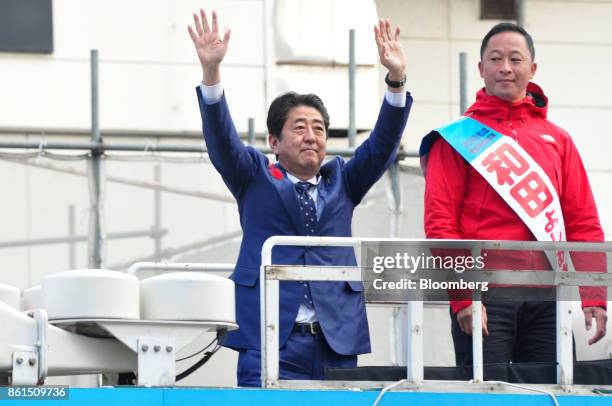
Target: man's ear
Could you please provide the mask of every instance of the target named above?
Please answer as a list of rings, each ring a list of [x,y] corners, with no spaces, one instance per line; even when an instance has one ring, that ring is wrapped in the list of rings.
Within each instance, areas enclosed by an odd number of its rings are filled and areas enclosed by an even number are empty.
[[[278,140],[277,136],[276,136],[272,134],[268,134],[268,142],[272,152],[275,154],[277,154],[278,144],[279,140]]]
[[[478,63],[478,67],[481,79],[482,78],[484,78],[483,73],[483,65],[482,61],[479,61]]]
[[[534,77],[537,70],[537,63],[533,62],[531,65],[531,75],[530,79],[532,79]]]

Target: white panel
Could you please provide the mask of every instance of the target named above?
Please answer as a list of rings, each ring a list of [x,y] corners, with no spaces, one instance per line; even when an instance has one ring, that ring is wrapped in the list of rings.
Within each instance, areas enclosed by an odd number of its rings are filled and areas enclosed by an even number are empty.
[[[201,70],[197,65],[187,66],[173,66],[106,62],[102,61],[99,68],[100,120],[102,129],[118,128],[126,129],[173,130],[197,130],[201,128],[195,86],[201,82]],[[45,58],[9,58],[0,64],[0,76],[18,78],[12,81],[3,81],[0,85],[0,110],[3,114],[0,126],[56,127],[69,128],[90,128],[90,71],[89,62],[56,62]],[[259,122],[265,121],[263,101],[263,69],[234,68],[227,67],[222,70],[223,79],[228,94],[233,95],[231,107],[238,129],[246,130],[248,117],[255,116]]]
[[[90,126],[89,63],[79,62],[57,62],[45,57],[3,57],[0,66],[0,76],[11,80],[4,80],[0,82],[0,110],[3,114],[0,120],[0,125],[7,126],[84,127]]]
[[[612,188],[610,188],[610,182],[612,175],[612,171],[608,169],[609,170],[597,171],[591,171],[588,173],[590,183],[598,209],[601,225],[603,229],[606,241],[612,241],[612,210],[610,207],[612,200]],[[612,254],[608,254],[609,257]]]
[[[612,108],[605,109],[591,108],[568,108],[552,104],[549,113],[549,119],[564,129],[570,134],[580,153],[587,168],[612,170],[612,163],[609,158],[609,149],[601,147],[609,144],[609,134],[604,130],[608,123]]]
[[[231,387],[236,386],[236,369],[238,352],[225,348],[221,348],[204,366],[176,384],[178,386]],[[183,357],[195,353],[212,341],[215,335],[209,333],[205,333],[192,343],[182,349],[179,353],[178,357]],[[188,360],[178,363],[177,369],[182,370],[191,365]]]
[[[537,43],[544,41],[557,42],[602,44],[611,45],[610,36],[612,32],[610,25],[612,19],[612,2],[606,1],[569,1],[531,0],[525,2],[526,26]],[[568,60],[563,57],[563,61]],[[563,27],[568,29],[559,29]]]
[[[101,60],[144,61],[169,64],[196,62],[192,43],[187,32],[187,24],[193,24],[192,13],[204,8],[208,14],[214,6],[219,13],[221,30],[227,25],[233,30],[230,50],[225,61],[230,64],[263,64],[263,14],[262,1],[226,1],[222,3],[210,1],[133,0],[127,2],[119,0],[99,0],[93,1],[63,0],[54,3],[54,39],[55,47],[54,58],[87,59],[90,48],[98,48]]]
[[[55,31],[56,57],[65,58],[87,58],[89,48],[97,48],[100,52],[101,57],[117,59],[138,60],[146,59],[153,55],[157,55],[156,60],[164,59],[168,49],[168,26],[165,16],[166,12],[164,0],[140,0],[127,2],[118,0],[92,1],[65,0],[56,3],[58,6],[54,13],[55,19],[54,23]]]
[[[412,92],[414,97],[420,101],[425,102],[446,103],[449,99],[450,84],[449,82],[450,76],[449,67],[452,63],[449,59],[449,45],[444,42],[424,40],[413,40],[409,41],[403,41],[403,43],[407,58],[407,87]]]
[[[200,130],[201,126],[195,88],[201,81],[201,71],[198,67],[110,64],[106,64],[101,67],[100,78],[101,82],[100,97],[101,104],[100,119],[102,128],[123,128],[161,130]],[[248,117],[258,112],[252,106],[262,106],[262,94],[263,72],[258,69],[232,68],[224,67],[222,71],[223,81],[233,117],[239,131],[246,130]]]
[[[449,51],[450,67],[449,75],[450,79],[450,87],[451,100],[457,107],[453,111],[454,116],[458,116],[459,112],[460,89],[459,72],[459,54],[464,51],[467,55],[466,67],[467,79],[467,106],[469,107],[475,100],[477,91],[484,87],[483,79],[480,76],[478,68],[480,41],[454,41],[450,43]]]
[[[445,104],[421,103],[415,95],[416,100],[413,106],[403,138],[402,143],[407,151],[418,151],[422,138],[433,129],[442,125],[450,121],[458,115],[454,114],[458,107]],[[421,216],[422,212],[414,215]]]
[[[389,18],[394,26],[398,24],[401,28],[402,38],[448,39],[448,21],[449,15],[448,0],[430,0],[426,1],[416,0],[380,0],[376,2],[380,18]]]
[[[319,95],[325,104],[329,112],[331,124],[331,128],[348,128],[348,69],[344,68],[282,66],[277,69],[275,87],[279,94],[289,91],[295,91],[299,93],[314,93]],[[384,86],[383,79],[379,78],[377,70],[373,68],[358,68],[356,80],[356,119],[357,127],[369,129],[373,127],[382,102],[382,96],[379,96],[379,86]]]
[[[375,5],[372,0],[351,1],[347,0],[320,0],[282,1],[278,0],[276,4],[276,54],[279,59],[298,59],[298,60],[347,62],[349,53],[348,30],[352,28],[356,30],[356,63],[376,63],[377,53],[373,33],[373,26],[377,19]]]
[[[226,96],[235,125],[239,132],[246,132],[248,128],[248,117],[255,118],[256,131],[261,132],[265,131],[265,124],[267,108],[264,103],[263,89],[264,83],[264,72],[262,68],[252,68],[222,67],[221,74]],[[195,88],[201,81],[201,68],[193,66],[175,67],[169,71],[165,91],[167,98],[166,102],[171,113],[168,120],[168,128],[175,129],[201,130],[201,122]]]
[[[68,234],[68,204],[75,204],[76,219],[85,219],[83,210],[89,205],[88,189],[85,177],[74,176],[37,168],[31,168],[30,173],[32,187],[30,191],[30,203],[32,210],[31,216],[32,238],[38,238],[64,236]],[[52,162],[53,166],[66,167],[66,163],[45,160],[46,164]],[[84,161],[74,166],[78,170],[85,170]]]
[[[536,42],[536,59],[538,63],[538,70],[535,80],[541,83],[550,98],[551,105],[585,106],[590,108],[603,107],[612,108],[612,103],[608,95],[612,93],[612,83],[609,79],[609,70],[612,65],[612,44],[605,46],[551,45],[547,44],[539,46]],[[570,71],[572,76],[568,77]]]
[[[0,161],[0,176],[2,187],[2,209],[4,213],[10,213],[11,221],[4,222],[3,226],[0,229],[0,241],[23,239],[27,238],[27,220],[26,207],[28,200],[28,189],[29,177],[24,166],[8,161]],[[0,256],[7,251],[5,250],[0,250]],[[4,280],[0,280],[0,282],[10,283]]]
[[[229,1],[193,0],[184,1],[166,0],[168,11],[168,22],[170,26],[168,38],[170,47],[168,55],[169,60],[174,63],[197,63],[197,58],[194,51],[192,42],[187,32],[187,24],[193,24],[192,14],[202,8],[206,10],[208,17],[213,9],[217,11],[219,18],[219,28],[224,31],[226,26],[232,30],[229,49],[224,62],[229,65],[246,65],[263,66],[264,61],[263,54],[264,38],[263,34],[264,24],[264,17],[263,0],[233,0]]]
[[[610,184],[612,173],[612,162],[609,158],[609,135],[606,130],[612,108],[572,108],[560,106],[554,106],[554,100],[549,113],[549,119],[566,130],[570,135],[577,147],[588,173],[590,182],[598,209],[601,223],[607,240],[612,240],[612,211],[610,207],[612,200],[612,191]]]
[[[374,26],[377,21],[376,7],[373,0],[334,0],[333,5],[332,14],[334,17],[332,33],[329,39],[333,46],[333,57],[335,61],[349,63],[349,29],[355,29],[355,55],[356,63],[361,64],[374,64],[378,63],[378,54],[374,38]],[[328,4],[328,1],[323,1],[324,4]]]
[[[480,0],[449,0],[450,25],[449,30],[451,39],[456,40],[465,40],[472,39],[480,41],[485,34],[496,24],[502,20],[480,20]]]

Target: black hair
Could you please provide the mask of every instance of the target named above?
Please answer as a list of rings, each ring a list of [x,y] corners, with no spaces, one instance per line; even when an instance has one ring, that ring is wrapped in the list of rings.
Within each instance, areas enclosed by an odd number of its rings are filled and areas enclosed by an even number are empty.
[[[530,34],[522,27],[516,24],[507,22],[502,22],[492,27],[490,31],[485,35],[482,41],[480,51],[480,57],[482,61],[485,50],[488,45],[490,38],[497,34],[504,32],[515,32],[521,34],[525,39],[533,62],[535,59],[535,49],[533,40]]]
[[[315,108],[321,115],[323,119],[326,132],[328,132],[330,120],[328,112],[321,99],[316,94],[300,94],[293,92],[288,92],[278,97],[272,102],[268,111],[267,122],[268,133],[275,136],[280,140],[282,136],[282,129],[286,121],[290,110],[296,107],[304,105]]]

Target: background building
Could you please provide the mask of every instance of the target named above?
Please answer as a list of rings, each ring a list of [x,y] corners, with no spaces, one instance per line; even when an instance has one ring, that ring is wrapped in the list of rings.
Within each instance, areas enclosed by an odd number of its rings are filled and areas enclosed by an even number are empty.
[[[408,86],[416,99],[403,140],[405,150],[416,151],[422,136],[434,127],[459,116],[459,52],[467,52],[468,104],[482,85],[477,68],[481,38],[499,19],[484,19],[489,4],[503,8],[503,1],[466,0],[359,0],[329,0],[123,1],[31,0],[22,14],[15,12],[20,0],[0,2],[0,28],[8,21],[21,30],[17,35],[0,29],[0,141],[35,141],[40,147],[27,150],[0,150],[0,184],[2,188],[0,243],[1,282],[25,288],[39,283],[43,275],[68,269],[87,267],[90,201],[85,151],[46,151],[45,142],[88,142],[91,123],[90,78],[90,49],[99,49],[100,125],[105,142],[143,144],[142,152],[111,152],[104,159],[103,205],[105,237],[104,267],[122,271],[138,260],[234,262],[241,234],[235,203],[204,154],[175,154],[155,152],[154,144],[197,144],[201,142],[199,114],[194,89],[202,74],[186,28],[198,7],[218,10],[222,25],[232,27],[231,45],[223,67],[223,82],[238,130],[246,136],[249,118],[253,118],[257,145],[264,145],[266,107],[275,96],[288,90],[319,93],[330,109],[333,147],[345,147],[348,122],[348,29],[356,29],[356,125],[362,139],[373,124],[384,90],[371,28],[379,15],[402,27],[402,40],[408,57]],[[612,107],[612,80],[608,79],[612,58],[611,30],[612,0],[523,0],[519,17],[536,42],[537,81],[550,97],[550,119],[571,133],[587,167],[607,239],[612,231],[611,163],[605,129]],[[387,178],[382,179],[355,214],[355,236],[423,238],[422,215],[423,183],[414,160],[405,161],[401,172],[402,214],[394,217]],[[369,309],[375,353],[361,358],[361,364],[401,363],[401,349],[394,344],[393,310],[374,307]],[[431,308],[426,337],[442,337],[444,352],[426,348],[426,365],[453,363],[446,308]],[[232,352],[218,354],[189,384],[224,385],[235,383]],[[39,52],[24,52],[23,41],[38,44]],[[50,239],[67,237],[72,241],[50,244]]]

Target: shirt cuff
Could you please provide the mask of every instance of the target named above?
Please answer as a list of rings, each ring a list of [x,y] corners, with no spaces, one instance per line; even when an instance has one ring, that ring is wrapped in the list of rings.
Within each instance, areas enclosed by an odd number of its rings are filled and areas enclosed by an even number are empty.
[[[406,106],[406,93],[404,92],[396,93],[392,92],[387,89],[385,92],[385,99],[387,103],[394,107],[402,108]]]
[[[223,87],[220,82],[216,84],[209,86],[202,83],[200,85],[201,92],[205,103],[208,104],[214,104],[220,101],[223,95]]]

